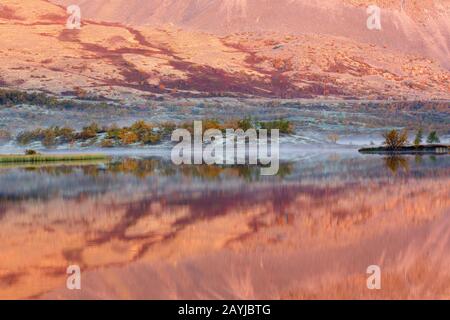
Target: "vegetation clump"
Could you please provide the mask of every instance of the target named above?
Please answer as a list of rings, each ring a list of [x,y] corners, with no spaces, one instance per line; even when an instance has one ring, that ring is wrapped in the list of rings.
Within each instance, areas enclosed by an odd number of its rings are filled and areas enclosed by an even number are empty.
[[[154,144],[160,142],[162,137],[161,133],[156,130],[153,126],[146,122],[142,120],[134,122],[130,127],[117,128],[117,126],[113,126],[107,130],[107,138],[118,143],[122,145],[129,145],[139,143],[143,145]]]
[[[27,149],[26,151],[25,149],[25,155],[36,155],[39,153],[36,151],[31,149]]]
[[[400,131],[394,129],[383,133],[384,141],[383,146],[379,147],[362,148],[359,151],[363,153],[385,153],[394,154],[398,153],[415,154],[448,154],[450,149],[449,145],[439,145],[440,140],[436,131],[432,131],[428,136],[427,140],[427,144],[422,144],[423,138],[423,130],[419,129],[416,134],[413,143],[408,145],[408,133],[406,129]]]
[[[435,144],[440,143],[440,139],[436,131],[431,131],[433,132],[430,132],[426,140],[427,143],[430,144]],[[421,129],[419,129],[416,134],[414,141],[414,145],[416,146],[420,146],[422,144],[424,136],[423,130]]]
[[[56,145],[58,142],[65,143],[74,141],[75,137],[75,132],[73,128],[67,127],[62,127],[62,128],[55,126],[56,127],[45,128],[47,129],[39,128],[35,129],[21,132],[17,135],[16,140],[20,145],[27,145],[33,142],[41,142],[44,146],[49,147]]]
[[[75,138],[75,131],[73,128],[67,127],[55,127],[53,128],[56,136],[60,138],[62,142],[66,143],[71,142],[73,142]]]
[[[427,143],[432,144],[436,143],[440,143],[440,138],[439,138],[437,133],[436,131],[432,131],[432,133],[431,131],[427,138]]]
[[[65,99],[59,99],[53,96],[44,93],[38,92],[29,92],[16,90],[12,90],[0,89],[0,106],[11,107],[15,105],[26,104],[36,106],[55,108],[70,109],[82,109],[103,108],[111,106],[111,105],[104,102],[97,103],[81,102]],[[78,93],[76,93],[78,98],[86,98],[83,96],[78,96]]]
[[[56,134],[53,128],[51,128],[43,130],[43,133],[42,144],[47,147],[51,147],[55,145],[56,143]]]
[[[249,130],[254,128],[254,124],[253,126],[251,117],[246,117],[246,118],[239,120],[237,123],[238,128],[239,128],[245,131]]]
[[[103,139],[101,142],[101,147],[104,148],[110,148],[114,147],[114,140],[110,139]]]
[[[423,140],[423,130],[421,129],[419,129],[416,134],[414,141],[414,145],[416,146],[420,146]]]
[[[2,129],[0,129],[0,141],[2,141],[9,140],[11,137],[11,133],[9,131]]]
[[[251,129],[265,129],[269,131],[277,129],[283,134],[291,134],[295,131],[293,125],[290,121],[282,119],[271,121],[258,121],[254,120],[250,117],[245,117],[247,118],[230,120],[224,123],[223,123],[216,119],[206,119],[202,121],[202,127],[203,133],[210,129],[216,129],[224,132],[228,129],[235,129],[233,130],[241,129],[244,131]],[[193,133],[193,122],[185,122],[179,127],[186,129],[192,133]]]
[[[28,131],[24,131],[18,134],[16,138],[17,142],[22,145],[26,145],[32,142],[37,141],[41,141],[43,138],[42,131],[43,130],[39,128],[34,130]]]
[[[114,124],[108,127],[102,127],[98,124],[93,122],[83,128],[78,132],[69,127],[61,127],[55,126],[47,128],[38,128],[31,130],[22,131],[16,137],[16,141],[21,145],[27,145],[33,142],[41,142],[43,146],[49,148],[62,143],[69,143],[80,142],[82,146],[88,146],[95,143],[104,148],[109,148],[117,146],[125,146],[137,144],[146,145],[151,145],[159,143],[164,139],[170,140],[171,135],[174,130],[178,128],[183,128],[193,133],[194,129],[194,122],[185,122],[178,125],[172,122],[165,122],[157,126],[140,119],[129,126],[120,127]],[[288,134],[293,132],[293,128],[292,123],[286,120],[279,120],[264,122],[257,122],[248,117],[243,119],[233,120],[226,122],[222,122],[216,119],[207,119],[202,121],[203,134],[207,130],[212,129],[216,129],[224,132],[228,129],[241,129],[245,131],[258,128],[270,130],[277,129],[282,133]]]
[[[385,140],[384,145],[391,149],[397,149],[403,147],[407,144],[408,140],[408,134],[407,130],[397,131],[399,130],[394,129],[384,133],[383,136]]]
[[[86,140],[98,137],[97,136],[97,134],[101,133],[102,131],[97,123],[94,122],[85,127],[83,127],[82,131],[77,135],[78,139],[85,140]]]
[[[57,99],[49,96],[43,93],[30,93],[22,91],[16,90],[8,90],[0,89],[0,105],[4,105],[9,106],[20,104],[28,104],[42,106],[46,105],[47,106],[55,106],[57,103]]]
[[[272,130],[277,129],[283,134],[291,134],[295,131],[293,129],[293,125],[290,121],[281,119],[279,120],[264,122],[258,122],[258,124],[261,129]]]

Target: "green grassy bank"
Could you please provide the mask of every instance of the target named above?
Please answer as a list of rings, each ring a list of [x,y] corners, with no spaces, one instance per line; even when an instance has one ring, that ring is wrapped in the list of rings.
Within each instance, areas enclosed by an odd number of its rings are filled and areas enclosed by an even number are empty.
[[[39,154],[35,155],[0,155],[0,163],[36,163],[51,162],[84,161],[103,160],[107,160],[110,158],[106,155],[98,154],[63,154],[59,155],[57,154],[53,155],[49,154]]]

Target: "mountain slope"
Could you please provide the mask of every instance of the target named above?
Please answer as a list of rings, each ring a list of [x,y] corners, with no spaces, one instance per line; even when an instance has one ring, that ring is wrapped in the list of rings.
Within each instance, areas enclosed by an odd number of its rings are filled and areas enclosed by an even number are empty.
[[[408,53],[417,53],[429,58],[437,59],[444,66],[450,69],[450,0],[424,0],[420,1],[404,0],[322,0],[318,1],[302,0],[138,0],[54,0],[65,5],[75,3],[79,4],[85,17],[98,20],[119,22],[134,25],[145,25],[173,24],[180,27],[216,33],[221,35],[235,32],[256,31],[272,31],[297,34],[309,33],[339,36],[365,43],[371,43]],[[372,4],[378,4],[381,8],[382,31],[368,30],[366,26],[368,15],[365,8]]]
[[[450,99],[450,87],[449,72],[434,61],[410,54],[406,55],[390,49],[338,37],[311,34],[286,36],[280,33],[256,32],[218,36],[195,31],[180,30],[175,28],[134,27],[84,20],[81,30],[66,30],[65,25],[67,17],[65,9],[41,0],[4,0],[0,8],[0,78],[0,84],[9,88],[47,91],[59,94],[93,95],[128,101],[139,98],[235,96],[241,97],[355,99]]]

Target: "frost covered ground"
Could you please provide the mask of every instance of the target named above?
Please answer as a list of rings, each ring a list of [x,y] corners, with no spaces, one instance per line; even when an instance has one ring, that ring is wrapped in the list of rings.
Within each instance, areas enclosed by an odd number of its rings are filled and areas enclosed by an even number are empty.
[[[111,105],[80,109],[75,108],[67,109],[21,105],[0,108],[0,130],[9,131],[12,140],[0,139],[0,153],[20,153],[29,148],[46,151],[39,141],[22,147],[13,140],[16,135],[25,130],[55,126],[68,126],[78,130],[92,122],[105,126],[113,125],[126,126],[138,120],[144,120],[156,126],[164,122],[184,123],[196,120],[213,119],[224,121],[249,117],[259,121],[268,121],[278,119],[285,119],[291,121],[294,127],[294,134],[281,137],[281,146],[292,149],[340,149],[347,148],[352,149],[373,144],[377,145],[382,143],[382,132],[392,128],[406,128],[410,130],[410,139],[412,140],[416,130],[422,127],[425,133],[436,129],[443,143],[450,143],[450,109],[437,109],[411,106],[402,110],[390,108],[382,103],[340,102],[326,102],[253,99],[249,100],[225,98],[215,99],[186,99],[174,101],[150,102],[144,105],[122,106]],[[151,153],[169,149],[171,144],[168,140],[156,146],[144,146],[134,145],[129,148],[101,151],[109,153]],[[94,150],[100,147],[99,143],[93,143],[88,147],[82,144],[62,145],[48,151],[61,151]]]

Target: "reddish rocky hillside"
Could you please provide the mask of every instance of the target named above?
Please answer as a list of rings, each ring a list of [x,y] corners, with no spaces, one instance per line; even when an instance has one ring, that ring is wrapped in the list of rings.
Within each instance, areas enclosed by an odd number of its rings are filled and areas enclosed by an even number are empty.
[[[343,37],[361,42],[375,44],[408,53],[418,53],[441,62],[445,67],[450,68],[450,0],[322,0],[318,1],[304,0],[114,0],[53,0],[64,5],[76,3],[81,5],[83,15],[88,18],[105,21],[111,21],[136,25],[172,25],[220,34],[249,31],[273,31],[290,34],[323,34]],[[368,30],[366,26],[368,16],[366,12],[367,6],[377,4],[381,9],[381,31]]]
[[[331,35],[306,34],[289,35],[279,32],[243,32],[226,35],[214,35],[196,31],[188,31],[173,27],[128,26],[83,19],[81,30],[68,30],[64,27],[68,16],[64,8],[42,0],[3,0],[0,7],[0,84],[9,88],[47,91],[60,94],[69,92],[81,95],[98,95],[129,101],[133,98],[167,96],[180,97],[201,96],[251,96],[281,98],[384,99],[450,99],[449,71],[436,60],[412,53],[405,54],[391,48]]]

